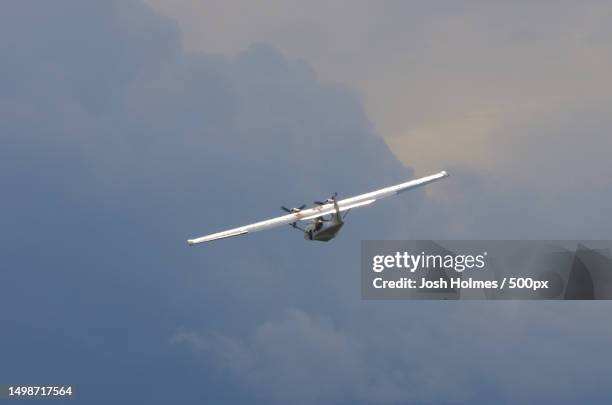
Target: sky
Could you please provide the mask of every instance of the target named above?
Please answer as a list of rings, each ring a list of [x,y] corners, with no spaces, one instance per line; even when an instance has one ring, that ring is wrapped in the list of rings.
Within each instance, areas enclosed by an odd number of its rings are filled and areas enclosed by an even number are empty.
[[[609,401],[610,345],[612,334],[606,302],[372,302],[360,300],[359,248],[361,239],[610,239],[610,122],[607,66],[611,40],[603,3],[561,3],[552,11],[549,5],[499,7],[475,2],[438,3],[426,7],[415,3],[265,5],[181,2],[150,4],[133,0],[87,2],[60,0],[52,2],[9,1],[0,15],[0,206],[2,282],[0,287],[1,383],[75,384],[82,402],[298,403],[545,402]],[[308,243],[290,227],[202,247],[187,248],[185,239],[280,214],[279,205],[296,206],[332,195],[349,196],[444,168],[452,174],[447,180],[353,213],[340,235],[329,244]]]

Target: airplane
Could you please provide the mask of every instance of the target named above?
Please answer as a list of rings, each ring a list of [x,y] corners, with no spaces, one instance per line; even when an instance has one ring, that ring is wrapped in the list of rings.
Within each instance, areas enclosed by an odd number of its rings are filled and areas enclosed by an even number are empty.
[[[341,200],[337,200],[337,192],[324,201],[315,201],[316,207],[305,209],[306,205],[294,208],[280,207],[289,214],[259,222],[187,240],[189,246],[210,241],[243,235],[283,225],[288,225],[304,233],[304,238],[307,240],[327,242],[336,236],[344,224],[344,219],[350,210],[369,205],[377,200],[403,192],[407,190],[437,181],[449,176],[445,170],[435,174]],[[304,227],[298,226],[298,221],[308,221]]]

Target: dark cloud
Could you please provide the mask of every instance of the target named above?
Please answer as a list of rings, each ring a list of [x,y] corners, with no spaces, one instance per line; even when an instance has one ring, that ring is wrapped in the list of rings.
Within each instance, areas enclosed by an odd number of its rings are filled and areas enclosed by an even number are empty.
[[[267,401],[394,401],[474,398],[483,379],[496,399],[514,398],[509,380],[520,366],[510,361],[505,374],[488,376],[487,363],[471,368],[466,378],[455,379],[440,365],[446,358],[396,357],[389,350],[406,342],[434,356],[436,346],[456,337],[462,321],[482,309],[449,311],[448,305],[382,303],[378,305],[359,301],[359,241],[364,238],[415,238],[484,232],[487,216],[517,203],[516,194],[491,195],[482,177],[457,170],[446,187],[459,202],[430,199],[422,189],[354,214],[337,240],[329,244],[307,243],[290,227],[190,250],[183,243],[189,237],[278,214],[279,205],[297,205],[335,192],[345,196],[413,177],[412,170],[401,166],[367,121],[358,96],[343,86],[320,82],[307,62],[289,60],[273,48],[259,43],[232,58],[182,51],[176,26],[137,2],[25,2],[12,2],[0,16],[0,89],[0,167],[3,282],[0,297],[3,336],[1,381],[72,382],[83,385],[82,397],[89,402],[104,385],[117,391],[100,398],[100,403],[120,397],[127,402],[181,398],[218,403]],[[499,361],[511,360],[485,335],[489,325],[509,310],[504,305],[485,311],[466,353],[453,354],[451,371],[478,349],[498,354]],[[585,335],[573,362],[582,366],[593,357],[592,345],[611,333],[606,329]],[[570,344],[577,336],[545,317],[539,327],[559,332],[559,345]],[[533,352],[549,338],[522,328],[522,345]],[[438,385],[418,386],[403,383],[421,373],[415,381],[449,380],[446,391],[438,392]],[[582,323],[584,331],[595,326],[602,307],[594,306]],[[188,347],[176,341],[213,349],[213,356],[194,357]],[[492,233],[502,236],[512,223],[497,216]],[[550,313],[523,305],[535,320]],[[277,386],[278,379],[300,388],[290,392]],[[515,316],[503,330],[511,334],[521,317]],[[542,365],[542,382],[553,384]],[[543,352],[542,363],[555,359]],[[527,236],[534,228],[519,230]],[[467,329],[458,336],[473,336]]]

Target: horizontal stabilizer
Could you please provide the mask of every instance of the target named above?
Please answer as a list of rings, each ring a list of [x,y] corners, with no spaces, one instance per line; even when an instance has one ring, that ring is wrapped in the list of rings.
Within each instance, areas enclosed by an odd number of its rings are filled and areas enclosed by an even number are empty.
[[[328,204],[331,206],[326,209],[322,210],[318,213],[305,217],[299,219],[301,220],[308,220],[313,219],[319,217],[323,215],[332,214],[336,212],[333,204]],[[374,199],[364,201],[360,202],[341,206],[338,207],[340,212],[346,211],[350,209],[368,205],[377,200]]]

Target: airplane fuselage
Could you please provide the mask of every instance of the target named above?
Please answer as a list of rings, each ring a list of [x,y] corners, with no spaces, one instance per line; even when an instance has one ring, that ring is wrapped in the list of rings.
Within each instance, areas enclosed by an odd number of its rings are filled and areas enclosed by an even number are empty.
[[[325,241],[326,242],[334,238],[338,233],[344,224],[344,221],[338,221],[334,219],[325,222],[317,219],[307,225],[305,229],[304,236],[305,239],[308,240]]]

